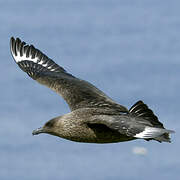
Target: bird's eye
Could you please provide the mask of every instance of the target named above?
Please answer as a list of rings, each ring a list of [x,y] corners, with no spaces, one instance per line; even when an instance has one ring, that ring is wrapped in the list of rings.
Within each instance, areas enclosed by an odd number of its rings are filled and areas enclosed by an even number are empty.
[[[47,127],[53,127],[55,123],[55,120],[51,120],[49,121],[44,125]]]

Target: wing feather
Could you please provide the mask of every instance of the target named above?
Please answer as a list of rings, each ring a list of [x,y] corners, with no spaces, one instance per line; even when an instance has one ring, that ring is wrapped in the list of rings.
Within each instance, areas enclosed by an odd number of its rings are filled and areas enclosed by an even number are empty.
[[[107,114],[102,115],[103,112],[99,112],[102,114],[100,115],[96,115],[92,116],[90,120],[88,120],[87,124],[101,124],[105,125],[109,128],[119,133],[128,137],[144,139],[149,140],[153,139],[158,141],[161,142],[163,141],[170,142],[170,139],[169,134],[174,133],[174,131],[165,129],[163,128],[153,127],[153,125],[149,122],[141,117],[133,117],[128,115],[105,115]]]
[[[59,94],[65,99],[69,106],[71,110],[87,107],[103,107],[116,109],[117,111],[124,112],[129,112],[125,107],[120,105],[116,103],[110,98],[97,88],[91,84],[85,81],[81,80],[66,72],[66,70],[57,64],[51,59],[49,58],[39,50],[32,45],[26,45],[26,43],[21,41],[19,38],[15,39],[12,36],[10,43],[11,52],[13,57],[15,61],[23,71],[27,73],[30,77],[42,84],[45,85],[55,91]]]

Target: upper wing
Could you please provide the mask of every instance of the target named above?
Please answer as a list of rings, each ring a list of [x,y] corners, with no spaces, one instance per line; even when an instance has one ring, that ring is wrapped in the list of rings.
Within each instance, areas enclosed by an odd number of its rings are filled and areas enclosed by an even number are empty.
[[[45,55],[39,50],[32,45],[27,45],[18,38],[15,40],[12,36],[10,43],[11,52],[15,61],[23,71],[27,73],[30,77],[42,84],[45,85],[55,91],[59,94],[65,99],[69,106],[71,110],[87,107],[100,107],[111,108],[116,109],[121,112],[129,112],[126,108],[116,103],[110,98],[101,91],[91,84],[85,81],[79,79],[68,73],[61,67],[52,60]]]

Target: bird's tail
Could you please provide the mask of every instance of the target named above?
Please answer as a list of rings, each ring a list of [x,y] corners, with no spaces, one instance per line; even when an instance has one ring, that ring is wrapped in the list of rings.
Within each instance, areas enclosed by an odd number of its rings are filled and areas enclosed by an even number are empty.
[[[161,142],[169,142],[170,143],[171,142],[170,135],[172,133],[174,133],[174,131],[170,130],[166,130],[168,131],[159,136],[154,138],[154,140]]]
[[[171,142],[169,135],[170,133],[174,133],[174,131],[165,129],[163,125],[158,119],[156,115],[155,116],[152,110],[148,108],[148,106],[141,101],[139,101],[133,105],[129,110],[129,111],[133,116],[137,117],[141,117],[147,121],[149,121],[152,126],[153,127],[147,126],[149,125],[144,124],[145,126],[145,130],[138,134],[136,134],[137,139],[138,138],[142,138],[147,140],[151,140],[153,139],[160,142]]]

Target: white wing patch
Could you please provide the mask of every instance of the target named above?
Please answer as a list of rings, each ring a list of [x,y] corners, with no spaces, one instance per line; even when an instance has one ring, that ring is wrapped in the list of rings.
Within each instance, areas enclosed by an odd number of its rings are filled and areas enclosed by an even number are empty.
[[[11,45],[11,50],[13,57],[17,64],[18,63],[22,61],[31,61],[42,66],[47,68],[50,71],[54,71],[57,70],[51,67],[53,66],[48,66],[48,64],[44,62],[43,56],[42,58],[41,56],[41,60],[38,56],[39,51],[35,49],[32,45],[27,47],[30,48],[29,57],[27,57],[27,48],[25,48],[25,42],[22,47],[21,51],[20,53],[20,49],[16,46],[15,45],[16,55],[12,48],[12,47]],[[31,52],[31,48],[34,48],[36,52],[35,55],[35,56],[34,58]]]
[[[16,56],[12,49],[12,48],[11,46],[11,50],[14,60],[15,58],[16,63],[26,60],[32,61],[32,62],[36,63],[40,60],[39,59],[38,57],[32,58],[31,56],[33,55],[30,55],[30,57],[26,57],[26,52],[25,54],[23,50],[23,56],[20,55],[20,50],[19,52],[17,48],[16,50],[17,54]],[[37,63],[40,64],[42,63]]]
[[[169,131],[164,129],[158,128],[150,127],[146,126],[148,127],[145,127],[144,131],[143,131],[140,133],[135,135],[135,136],[133,137],[146,139],[153,138],[157,137],[165,133],[169,133]]]

